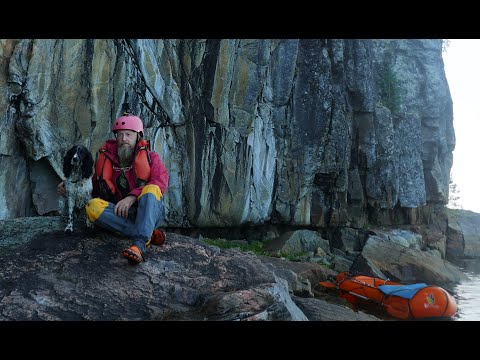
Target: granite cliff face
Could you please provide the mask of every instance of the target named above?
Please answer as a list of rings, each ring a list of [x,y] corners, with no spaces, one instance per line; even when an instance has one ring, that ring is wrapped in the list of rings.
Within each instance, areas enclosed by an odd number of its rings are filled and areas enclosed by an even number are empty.
[[[126,95],[133,111],[143,119],[154,150],[160,154],[170,173],[170,183],[166,198],[166,225],[174,227],[255,225],[268,223],[294,225],[363,227],[366,223],[386,224],[416,223],[447,203],[449,176],[455,142],[451,99],[443,65],[441,40],[315,40],[311,39],[253,40],[123,40],[23,40],[0,40],[0,219],[51,214],[58,211],[56,186],[63,176],[61,162],[65,151],[74,144],[83,144],[95,153],[104,140],[110,137],[112,122],[121,114]]]

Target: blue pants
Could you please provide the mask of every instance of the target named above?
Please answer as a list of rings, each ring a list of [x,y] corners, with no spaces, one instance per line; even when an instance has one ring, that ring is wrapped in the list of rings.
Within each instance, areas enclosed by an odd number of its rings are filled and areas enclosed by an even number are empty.
[[[127,218],[120,217],[114,213],[115,204],[106,201],[100,198],[95,198],[89,201],[85,207],[87,216],[92,223],[110,231],[122,234],[132,239],[134,245],[138,246],[142,253],[145,253],[146,247],[150,242],[151,236],[155,228],[159,227],[164,218],[164,206],[163,197],[158,186],[154,185],[146,185],[137,199],[137,206],[133,205],[129,210]]]

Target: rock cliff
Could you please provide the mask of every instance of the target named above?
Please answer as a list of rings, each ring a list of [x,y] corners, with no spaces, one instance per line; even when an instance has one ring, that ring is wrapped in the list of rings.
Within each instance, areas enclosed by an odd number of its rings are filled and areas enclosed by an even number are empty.
[[[226,227],[244,225],[278,224],[321,227],[338,226],[361,227],[368,223],[384,225],[416,222],[446,204],[448,197],[448,180],[455,143],[451,99],[443,65],[441,40],[247,39],[166,40],[23,39],[0,40],[0,219],[56,214],[59,206],[55,187],[63,176],[61,163],[64,152],[73,144],[83,144],[95,153],[111,132],[112,123],[121,113],[126,97],[134,113],[143,119],[154,150],[160,154],[170,173],[170,183],[166,197],[166,225],[174,227]]]

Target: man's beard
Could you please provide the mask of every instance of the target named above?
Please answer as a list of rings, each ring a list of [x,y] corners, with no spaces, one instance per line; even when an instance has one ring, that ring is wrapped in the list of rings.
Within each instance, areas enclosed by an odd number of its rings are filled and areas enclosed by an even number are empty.
[[[134,151],[134,147],[127,144],[122,144],[122,145],[118,147],[117,151],[119,159],[120,165],[122,167],[124,167],[130,165],[130,164],[133,159]]]

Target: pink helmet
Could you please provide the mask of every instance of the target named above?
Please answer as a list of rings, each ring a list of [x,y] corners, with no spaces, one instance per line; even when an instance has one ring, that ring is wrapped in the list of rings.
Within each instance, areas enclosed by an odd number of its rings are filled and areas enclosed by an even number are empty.
[[[142,138],[144,129],[142,120],[138,117],[134,115],[127,114],[120,117],[115,121],[112,128],[112,132],[115,133],[119,130],[131,130],[141,134],[140,135]]]

